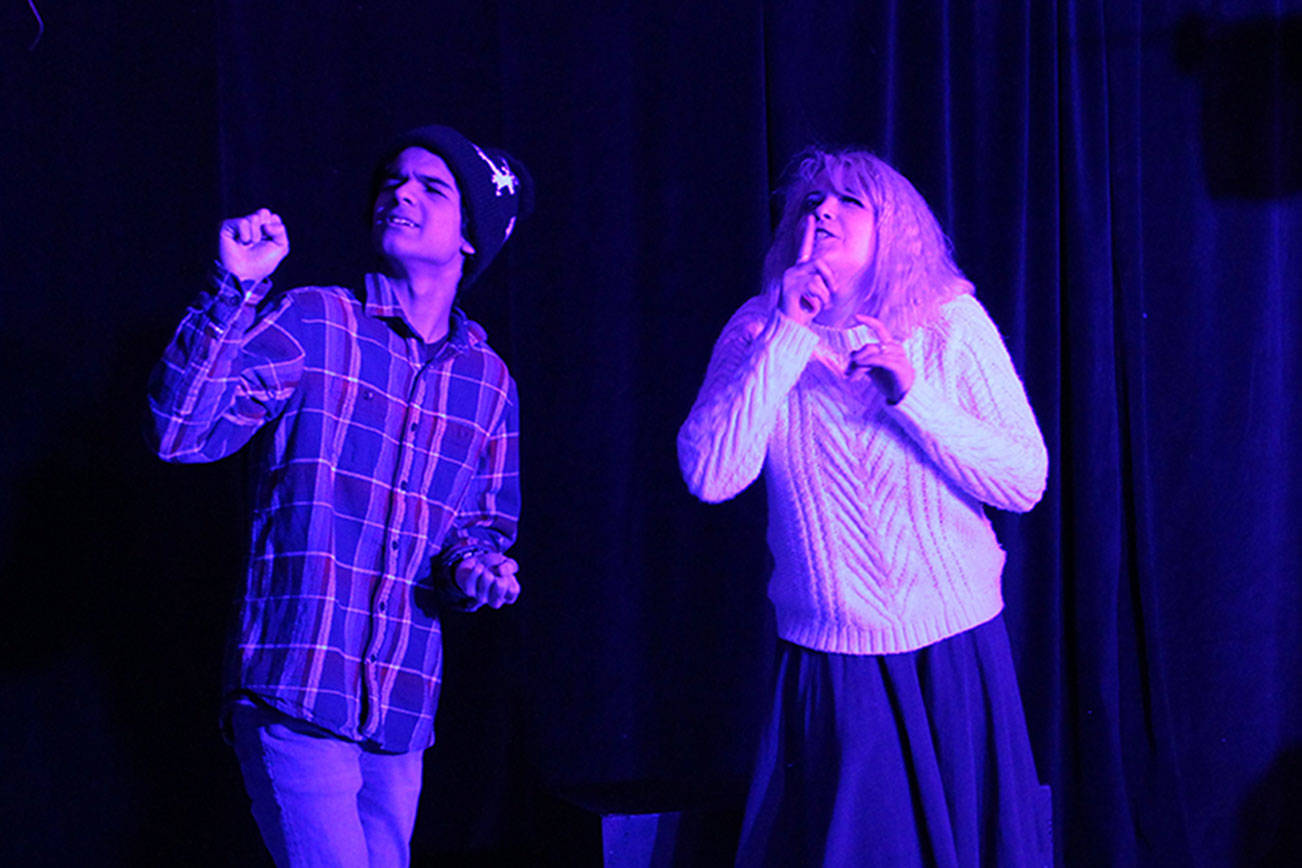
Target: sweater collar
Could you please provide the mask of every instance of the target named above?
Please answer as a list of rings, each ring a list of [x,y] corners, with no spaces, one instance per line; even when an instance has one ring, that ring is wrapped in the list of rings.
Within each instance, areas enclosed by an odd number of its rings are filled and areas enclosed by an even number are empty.
[[[868,343],[877,341],[875,335],[867,325],[857,324],[848,328],[837,328],[824,326],[811,321],[808,326],[818,337],[820,341],[838,354],[847,354],[862,347]]]

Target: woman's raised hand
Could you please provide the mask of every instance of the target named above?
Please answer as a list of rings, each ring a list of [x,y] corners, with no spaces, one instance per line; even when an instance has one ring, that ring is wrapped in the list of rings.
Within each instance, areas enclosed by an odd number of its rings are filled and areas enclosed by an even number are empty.
[[[870,328],[878,339],[852,352],[846,374],[852,379],[870,377],[883,394],[888,402],[894,404],[902,400],[912,386],[915,379],[915,371],[901,343],[895,340],[884,323],[873,317],[860,314],[855,318]]]
[[[830,302],[834,286],[834,278],[829,268],[821,261],[813,258],[815,234],[815,217],[811,214],[806,218],[800,251],[796,262],[783,273],[779,307],[785,315],[804,325],[808,325]]]

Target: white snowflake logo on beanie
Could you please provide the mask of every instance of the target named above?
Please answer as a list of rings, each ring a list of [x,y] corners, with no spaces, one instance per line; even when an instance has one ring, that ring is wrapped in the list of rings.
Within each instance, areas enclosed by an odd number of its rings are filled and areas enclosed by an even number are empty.
[[[518,179],[511,171],[508,163],[504,159],[500,167],[478,146],[474,144],[474,148],[478,154],[488,165],[492,173],[491,180],[495,187],[495,195],[499,197],[505,192],[511,195],[515,195]]]

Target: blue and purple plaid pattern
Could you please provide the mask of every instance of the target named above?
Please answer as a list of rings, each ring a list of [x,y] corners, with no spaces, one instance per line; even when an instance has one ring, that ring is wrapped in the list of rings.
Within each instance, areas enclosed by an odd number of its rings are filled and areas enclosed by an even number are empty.
[[[412,334],[386,277],[368,274],[364,299],[348,289],[307,287],[268,297],[269,282],[246,287],[218,265],[210,288],[188,311],[150,381],[151,440],[160,457],[173,462],[213,462],[251,443],[252,525],[247,581],[225,686],[231,696],[244,692],[347,738],[374,742],[387,751],[417,750],[431,745],[441,672],[441,641],[435,589],[448,565],[474,550],[505,551],[514,541],[519,513],[518,402],[506,365],[486,344],[483,330],[454,309],[449,338],[431,346]]]

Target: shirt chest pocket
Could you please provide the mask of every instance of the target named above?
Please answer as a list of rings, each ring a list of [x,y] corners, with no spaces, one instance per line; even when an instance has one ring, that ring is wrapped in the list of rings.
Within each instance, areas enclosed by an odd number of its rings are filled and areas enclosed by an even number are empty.
[[[401,424],[401,407],[394,406],[387,396],[375,389],[363,387],[355,396],[351,410],[346,419],[333,420],[325,428],[333,434],[332,452],[337,456],[337,464],[340,469],[372,476],[381,471],[383,463],[391,461],[394,453],[393,442]]]
[[[433,443],[429,444],[431,450],[430,459],[433,469],[429,491],[430,497],[455,509],[479,465],[486,443],[486,437],[480,429],[470,422],[453,418],[443,418],[438,421]]]

